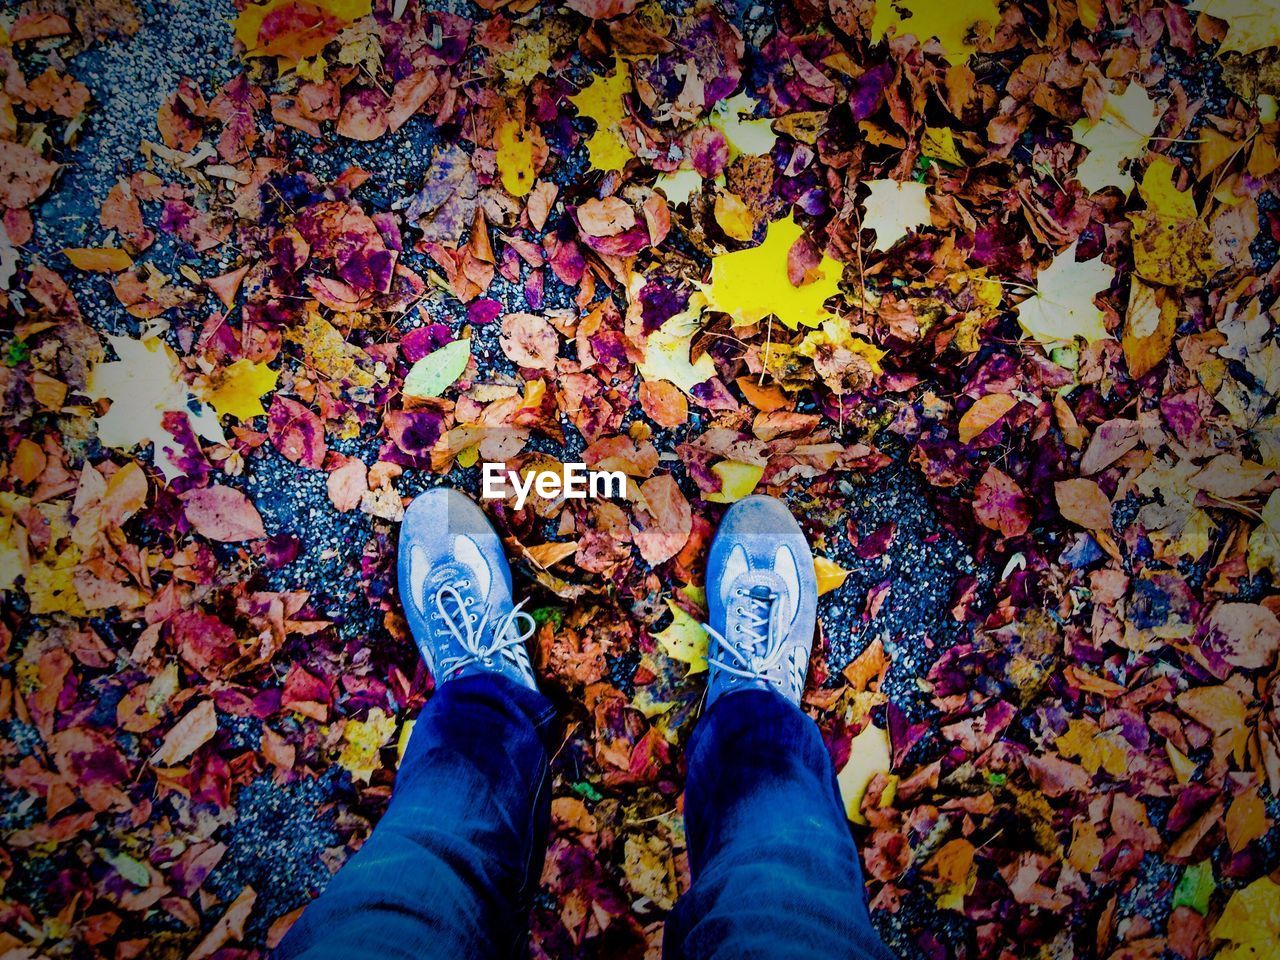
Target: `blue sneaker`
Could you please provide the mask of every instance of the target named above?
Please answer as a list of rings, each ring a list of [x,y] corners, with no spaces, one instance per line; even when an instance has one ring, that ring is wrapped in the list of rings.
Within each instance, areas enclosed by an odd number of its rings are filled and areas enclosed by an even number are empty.
[[[433,488],[414,498],[402,521],[398,558],[399,590],[406,618],[419,649],[437,684],[476,673],[498,673],[533,690],[537,687],[526,643],[536,630],[534,618],[513,603],[511,575],[500,538],[478,505],[466,495],[448,488]]]
[[[709,651],[708,706],[721,696],[743,689],[773,689],[798,706],[803,693],[816,622],[817,585],[812,555],[806,537],[787,507],[776,498],[755,494],[733,504],[721,520],[710,549],[706,579],[709,617],[706,628],[713,645]]]

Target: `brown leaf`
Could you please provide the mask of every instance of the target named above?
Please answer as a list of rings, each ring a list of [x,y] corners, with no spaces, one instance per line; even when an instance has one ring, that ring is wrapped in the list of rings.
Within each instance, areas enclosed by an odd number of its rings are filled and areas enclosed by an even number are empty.
[[[185,714],[166,735],[160,747],[151,757],[151,763],[163,766],[172,766],[192,755],[201,746],[213,738],[217,731],[216,711],[213,700],[205,699]]]
[[[979,481],[974,493],[974,509],[976,518],[984,527],[1001,532],[1006,537],[1020,536],[1028,530],[1031,518],[1029,503],[1016,481],[992,465]]]
[[[1111,528],[1111,503],[1095,481],[1081,478],[1055,482],[1055,493],[1059,509],[1064,518],[1087,529],[1094,530],[1105,530]]]
[[[266,537],[261,517],[256,508],[244,493],[231,487],[216,485],[186,492],[178,497],[184,502],[186,518],[198,534],[209,539],[224,542],[235,542]]]
[[[982,434],[1007,414],[1018,403],[1015,398],[1007,394],[994,393],[982,396],[970,407],[960,419],[958,429],[960,443],[967,444]]]
[[[365,493],[368,489],[367,477],[368,473],[365,463],[358,458],[352,458],[341,466],[329,473],[326,482],[328,496],[335,509],[344,513],[356,509],[360,504]]]
[[[532,369],[553,370],[560,346],[559,336],[549,322],[541,316],[525,313],[511,313],[503,318],[500,342],[504,354],[519,366]]]
[[[1273,612],[1258,604],[1229,602],[1217,604],[1208,618],[1203,646],[1216,652],[1228,663],[1247,670],[1263,669],[1273,663],[1280,643],[1280,621]]]
[[[634,540],[643,558],[652,566],[660,564],[679,553],[692,532],[692,512],[689,504],[672,475],[662,474],[645,481],[640,487],[642,500],[637,506],[636,519],[640,526],[634,533]]]

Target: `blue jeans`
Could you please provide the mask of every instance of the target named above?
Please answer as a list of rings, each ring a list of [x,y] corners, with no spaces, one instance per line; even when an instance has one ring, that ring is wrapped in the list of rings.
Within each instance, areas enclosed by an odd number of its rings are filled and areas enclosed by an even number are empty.
[[[311,960],[486,960],[524,955],[528,913],[541,871],[549,822],[549,757],[553,749],[553,707],[543,696],[500,677],[472,676],[440,686],[414,727],[386,813],[365,843],[298,919],[275,956]],[[836,787],[834,771],[816,725],[792,704],[773,692],[744,691],[720,698],[701,719],[690,742],[684,806],[692,885],[666,920],[663,955],[669,960],[711,958],[775,960],[887,960],[891,957],[871,925],[857,853]]]

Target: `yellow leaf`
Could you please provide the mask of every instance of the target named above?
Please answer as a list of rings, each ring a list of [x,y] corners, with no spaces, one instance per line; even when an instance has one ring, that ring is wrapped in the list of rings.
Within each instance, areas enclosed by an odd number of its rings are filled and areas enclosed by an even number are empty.
[[[119,272],[127,269],[133,265],[133,261],[127,252],[118,248],[99,247],[101,248],[64,248],[62,252],[75,267],[81,270],[96,272]]]
[[[1232,960],[1263,960],[1274,956],[1275,946],[1280,940],[1280,886],[1264,875],[1245,888],[1235,891],[1211,932],[1212,939],[1229,941],[1234,949],[1216,953],[1218,960],[1225,958]]]
[[[1189,192],[1178,192],[1171,181],[1175,167],[1167,158],[1157,157],[1148,168],[1139,190],[1147,205],[1147,210],[1130,213],[1135,271],[1138,276],[1159,284],[1169,286],[1199,283],[1217,271],[1218,267],[1213,251],[1211,227],[1198,218],[1194,201]]]
[[[1135,379],[1141,378],[1165,358],[1172,344],[1176,328],[1179,298],[1168,294],[1161,295],[1156,288],[1145,284],[1136,277],[1132,279],[1122,343],[1123,350],[1130,375]]]
[[[667,600],[667,604],[672,613],[673,618],[671,624],[654,636],[668,656],[673,659],[689,665],[688,676],[707,670],[708,635],[701,624],[687,613],[673,601]]]
[[[240,359],[211,375],[203,397],[215,410],[219,417],[230,416],[243,422],[267,413],[260,401],[260,397],[274,390],[278,379],[278,372],[263,363]]]
[[[751,494],[759,482],[764,472],[763,466],[728,460],[724,460],[714,465],[711,469],[721,480],[721,488],[718,492],[707,494],[704,498],[707,502],[724,503],[733,503]]]
[[[32,564],[26,572],[24,588],[29,600],[31,614],[43,614],[64,613],[73,616],[85,616],[87,611],[74,585],[73,576],[80,559],[80,550],[72,545],[60,551],[53,551],[40,562]]]
[[[695,363],[690,360],[691,342],[700,327],[698,320],[700,305],[695,306],[691,297],[690,308],[670,318],[656,331],[647,338],[642,357],[637,366],[644,381],[668,381],[687,394],[691,394],[695,386],[715,376],[716,370],[712,357],[704,352]]]
[[[875,15],[871,29],[871,42],[879,41],[892,26],[895,35],[914,35],[922,42],[935,36],[947,52],[948,61],[955,63],[964,62],[977,47],[968,41],[970,34],[986,39],[992,35],[992,27],[1000,22],[1000,13],[994,0],[875,0]]]
[[[495,138],[496,162],[505,190],[514,197],[522,197],[529,193],[536,179],[535,158],[535,134],[523,128],[521,124],[513,120],[508,120],[499,129]]]
[[[1061,755],[1068,758],[1079,758],[1082,766],[1092,774],[1102,769],[1114,777],[1124,777],[1128,769],[1127,752],[1114,731],[1101,732],[1093,721],[1085,719],[1069,720],[1067,731],[1056,739],[1055,746]]]
[[[1059,254],[1048,267],[1041,271],[1037,279],[1037,293],[1015,307],[1023,330],[1043,343],[1071,341],[1079,337],[1090,343],[1110,337],[1105,328],[1103,313],[1094,302],[1094,297],[1109,286],[1114,276],[1114,269],[1103,262],[1101,258],[1082,262],[1076,260],[1076,243]]]
[[[862,800],[872,779],[879,773],[889,773],[892,764],[888,731],[869,723],[851,742],[849,761],[838,774],[837,781],[848,819],[859,824],[865,824],[866,820],[861,813]]]
[[[1127,194],[1133,188],[1133,179],[1120,168],[1129,161],[1142,155],[1163,114],[1163,108],[1154,102],[1138,83],[1132,81],[1121,96],[1108,92],[1098,121],[1094,122],[1086,118],[1076,122],[1072,129],[1075,142],[1089,149],[1089,154],[1076,170],[1077,179],[1092,193],[1114,184]]]
[[[886,179],[865,182],[872,192],[865,201],[866,213],[862,221],[862,228],[874,231],[876,235],[875,248],[879,250],[888,250],[911,230],[931,223],[926,184],[910,181],[901,182]]]
[[[716,221],[727,236],[740,241],[750,241],[754,235],[755,219],[751,210],[737,195],[727,191],[722,191],[716,195],[714,211]]]
[[[1179,783],[1188,783],[1195,772],[1198,765],[1174,746],[1171,741],[1166,741],[1165,746],[1170,764]]]
[[[676,205],[687,203],[693,194],[702,188],[703,182],[701,175],[690,169],[680,169],[670,173],[663,173],[658,176],[655,183],[655,188],[663,192],[671,204]]]
[[[1162,216],[1180,219],[1194,219],[1198,215],[1194,199],[1189,191],[1179,191],[1174,184],[1174,176],[1178,166],[1166,156],[1156,156],[1151,159],[1138,188],[1139,193],[1149,210]]]
[[[749,94],[743,92],[718,104],[711,117],[711,125],[723,133],[730,147],[729,156],[731,160],[740,155],[758,156],[769,154],[778,136],[772,128],[772,120],[767,117],[759,118],[755,116],[756,102]]]
[[[343,746],[338,758],[338,764],[350,772],[353,778],[368,783],[372,775],[379,767],[379,752],[395,733],[396,721],[394,715],[388,715],[380,708],[375,707],[370,710],[367,720],[362,721],[348,720],[343,730]]]
[[[814,275],[802,286],[793,286],[788,274],[788,259],[791,248],[802,235],[801,227],[790,217],[769,224],[764,241],[757,247],[723,254],[713,259],[711,281],[705,290],[710,308],[730,314],[735,325],[756,324],[772,313],[790,330],[802,326],[815,327],[831,316],[824,306],[826,300],[837,294],[842,267],[838,262],[824,254]]]
[[[964,162],[958,151],[953,132],[950,128],[926,127],[925,134],[921,142],[921,150],[924,155],[935,158],[956,166],[963,166]]]
[[[581,115],[596,121],[596,130],[587,140],[589,159],[593,168],[603,171],[620,171],[633,156],[619,132],[620,126],[627,113],[623,98],[632,88],[630,73],[616,58],[613,73],[609,78],[598,75],[578,94],[569,98]]]
[[[125,336],[107,336],[119,359],[96,364],[90,372],[84,393],[93,400],[110,399],[112,403],[109,411],[96,420],[99,442],[109,447],[125,450],[150,441],[154,446],[154,462],[169,481],[184,474],[174,455],[180,448],[176,438],[162,425],[165,412],[185,413],[195,431],[203,438],[221,443],[226,440],[215,412],[192,397],[181,374],[181,366],[175,353],[161,338],[153,336],[138,340]]]
[[[1235,50],[1246,54],[1263,48],[1280,46],[1280,13],[1271,0],[1196,0],[1188,8],[1228,22],[1228,32],[1219,50],[1219,54]]]
[[[850,573],[828,558],[819,556],[814,556],[814,565],[818,592],[820,596],[837,589],[844,583]]]
[[[969,408],[961,418],[958,425],[959,439],[962,444],[968,444],[1007,414],[1018,403],[1015,398],[1007,394],[992,393],[982,396]]]

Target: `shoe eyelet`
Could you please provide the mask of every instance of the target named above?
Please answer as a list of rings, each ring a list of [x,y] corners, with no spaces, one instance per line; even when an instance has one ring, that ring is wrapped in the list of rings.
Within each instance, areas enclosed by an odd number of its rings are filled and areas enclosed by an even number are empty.
[[[469,596],[464,599],[464,606],[471,606],[473,603],[473,598]]]
[[[735,633],[740,634],[742,633],[742,628],[741,624],[736,624],[735,627]]]
[[[469,616],[470,622],[474,623],[478,621],[478,619],[477,615],[473,613]]]
[[[487,666],[492,666],[493,662],[493,657],[485,657],[482,662]]]

